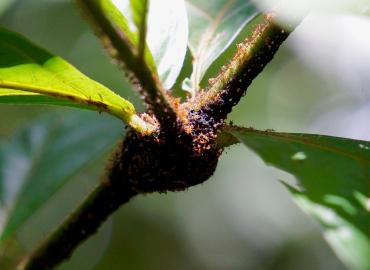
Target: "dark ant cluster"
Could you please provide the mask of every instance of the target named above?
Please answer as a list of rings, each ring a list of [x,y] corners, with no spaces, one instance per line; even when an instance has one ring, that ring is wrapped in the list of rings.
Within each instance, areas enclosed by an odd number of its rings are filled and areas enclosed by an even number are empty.
[[[208,179],[214,172],[222,150],[215,148],[218,130],[222,127],[227,116],[245,93],[252,81],[273,57],[280,45],[289,34],[273,24],[267,23],[258,26],[251,38],[238,46],[238,51],[229,65],[223,68],[219,76],[213,81],[224,80],[224,88],[211,95],[206,91],[201,91],[193,100],[181,104],[175,99],[168,96],[171,106],[175,108],[177,119],[173,121],[160,121],[160,127],[157,135],[142,135],[130,130],[126,138],[115,154],[111,166],[108,171],[108,178],[111,183],[119,183],[136,194],[141,193],[174,191],[183,190],[191,186],[199,184]],[[259,42],[259,51],[241,65],[236,75],[229,78],[225,78],[226,71],[238,63],[240,57],[248,57],[248,50],[251,45],[255,46]],[[264,37],[265,32],[270,34]]]
[[[202,139],[202,148],[199,143],[195,147],[192,135],[183,131],[176,134],[169,134],[165,132],[161,132],[156,136],[144,136],[129,130],[126,138],[115,154],[110,168],[108,171],[108,179],[114,184],[119,183],[126,189],[130,189],[134,193],[144,193],[174,191],[184,190],[189,187],[203,182],[209,178],[213,173],[216,167],[220,151],[210,147],[208,143],[204,143],[207,139]]]

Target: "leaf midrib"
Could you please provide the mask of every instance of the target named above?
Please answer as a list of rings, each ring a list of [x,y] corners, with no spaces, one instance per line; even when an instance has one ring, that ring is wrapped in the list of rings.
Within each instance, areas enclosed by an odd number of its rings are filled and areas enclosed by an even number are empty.
[[[288,141],[311,146],[320,150],[326,151],[332,153],[338,154],[343,156],[354,160],[361,163],[366,166],[366,165],[370,165],[370,159],[367,159],[362,157],[356,156],[344,150],[333,147],[326,146],[314,143],[314,142],[306,140],[293,137],[287,133],[267,132],[255,130],[251,130],[250,129],[246,130],[240,130],[243,132],[247,132],[253,135],[258,134],[263,135],[269,137],[275,137],[283,139],[287,141]],[[237,131],[241,131],[237,129],[239,128],[234,128],[230,129],[231,128],[224,130],[234,135],[233,132]],[[319,136],[326,136],[324,135],[317,135]],[[315,135],[317,134],[308,134],[311,135]]]
[[[220,11],[214,20],[213,18],[210,25],[205,32],[205,35],[203,35],[201,41],[199,42],[199,46],[196,52],[196,56],[198,59],[202,59],[198,56],[202,55],[203,51],[206,50],[212,39],[218,27],[221,23],[221,21],[224,17],[225,14],[233,3],[236,1],[234,0],[228,0],[222,7]]]
[[[77,104],[86,104],[95,108],[100,111],[104,111],[108,112],[107,104],[103,102],[98,100],[94,100],[89,96],[84,95],[83,91],[75,86],[65,83],[63,79],[56,73],[52,72],[46,67],[35,57],[21,50],[17,47],[5,41],[1,41],[3,45],[14,51],[18,55],[23,58],[29,61],[30,64],[34,63],[35,64],[42,67],[42,71],[47,73],[47,74],[55,79],[55,80],[80,93],[80,95],[72,92],[67,94],[64,90],[57,88],[50,88],[38,86],[36,87],[29,84],[25,84],[21,83],[3,80],[0,79],[0,88],[16,90],[44,95],[51,96],[56,98],[69,100]],[[49,55],[51,59],[53,56]],[[57,56],[53,57],[57,58]],[[31,76],[33,76],[31,72]]]
[[[193,83],[194,87],[198,87],[198,86],[200,82],[201,73],[201,69],[203,65],[204,59],[202,56],[207,49],[212,40],[217,29],[220,24],[222,19],[229,8],[235,1],[236,0],[228,0],[222,7],[217,15],[215,19],[211,19],[209,27],[208,26],[205,32],[200,41],[198,47],[195,51],[193,48],[194,58],[194,74]]]
[[[88,99],[88,97],[84,95],[83,91],[80,89],[72,85],[65,83],[63,79],[58,76],[58,74],[50,71],[51,70],[46,67],[45,68],[44,62],[39,61],[37,58],[21,50],[16,46],[5,41],[1,41],[2,43],[3,44],[11,50],[15,51],[16,53],[25,59],[30,61],[30,62],[38,65],[42,67],[42,71],[47,73],[47,74],[68,87],[71,88],[76,91],[80,92],[80,93],[84,98]],[[55,58],[59,58],[58,56],[54,56],[48,53],[49,59]],[[55,89],[51,91],[60,91],[62,90]],[[18,89],[22,91],[26,91],[28,90]],[[34,91],[29,90],[33,93]],[[43,87],[39,87],[37,88],[41,88]],[[46,89],[48,88],[44,88],[42,89]]]

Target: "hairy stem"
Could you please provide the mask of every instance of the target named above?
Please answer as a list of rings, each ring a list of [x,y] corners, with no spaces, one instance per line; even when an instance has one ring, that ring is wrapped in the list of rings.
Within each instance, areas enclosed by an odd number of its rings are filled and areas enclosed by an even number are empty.
[[[227,115],[240,99],[245,91],[252,81],[272,58],[289,33],[276,25],[273,21],[272,14],[265,16],[265,21],[257,26],[251,37],[238,47],[238,51],[231,63],[215,80],[208,92],[204,92],[184,106],[190,110],[189,117],[191,133],[172,133],[165,129],[161,130],[158,137],[150,136],[142,136],[133,132],[126,138],[124,146],[119,149],[112,165],[108,170],[108,176],[71,216],[67,218],[63,224],[34,251],[21,262],[17,270],[41,269],[49,269],[68,257],[77,246],[95,232],[103,221],[121,205],[129,201],[131,197],[143,193],[182,190],[207,180],[212,174],[216,167],[221,148],[236,142],[227,136],[218,140],[211,136],[216,131],[222,129],[222,124]],[[113,33],[113,41],[119,46],[120,37]],[[100,1],[79,1],[83,3],[96,3]],[[114,31],[109,27],[103,31]]]
[[[191,101],[190,107],[196,111],[200,110],[204,113],[218,119],[225,119],[227,115],[240,100],[253,80],[260,74],[266,65],[270,62],[281,45],[289,35],[290,31],[283,29],[274,22],[275,17],[272,13],[265,15],[263,22],[257,25],[251,36],[237,46],[237,52],[229,65],[223,67],[221,73],[215,78],[210,80],[210,85],[207,90],[200,92],[194,101]]]
[[[121,205],[128,202],[131,198],[138,194],[130,188],[125,181],[116,182],[108,181],[102,181],[73,213],[69,215],[60,227],[59,227],[48,237],[31,253],[24,258],[18,265],[17,270],[36,270],[51,269],[65,259],[70,257],[75,248],[96,232],[102,223]]]
[[[149,108],[149,112],[154,113],[161,125],[165,126],[176,121],[177,117],[175,112],[167,95],[160,82],[158,77],[154,75],[148,66],[144,62],[140,53],[140,48],[134,48],[126,34],[115,23],[108,15],[115,8],[110,1],[102,0],[76,0],[83,13],[88,20],[110,55],[124,65],[125,68],[129,71],[141,93],[142,93],[145,101]]]

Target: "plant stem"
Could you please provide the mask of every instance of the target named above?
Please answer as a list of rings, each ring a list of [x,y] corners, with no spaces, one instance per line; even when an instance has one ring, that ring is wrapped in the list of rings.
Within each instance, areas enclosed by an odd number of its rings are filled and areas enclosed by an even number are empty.
[[[144,135],[148,135],[152,134],[156,131],[158,127],[154,124],[149,123],[142,119],[142,118],[135,114],[134,114],[130,116],[128,120],[128,125],[135,130],[140,133]]]
[[[78,209],[73,213],[35,250],[19,264],[18,270],[43,269],[49,269],[69,257],[74,249],[96,231],[103,221],[121,205],[128,202],[131,198],[140,193],[181,190],[206,180],[212,173],[216,166],[219,153],[217,149],[235,142],[229,138],[214,142],[212,146],[216,151],[209,148],[212,158],[210,159],[202,153],[188,151],[187,144],[181,145],[179,141],[185,142],[188,138],[182,134],[167,133],[162,128],[161,133],[165,139],[146,136],[146,142],[140,136],[133,133],[125,148],[121,148],[120,157],[115,159],[112,167],[108,169],[108,178],[97,187],[86,199]],[[204,121],[212,120],[223,122],[227,115],[240,99],[245,91],[252,81],[272,58],[289,33],[275,24],[272,20],[273,16],[271,14],[265,17],[264,23],[258,25],[250,38],[240,45],[237,53],[230,65],[218,76],[208,92],[205,92],[198,96],[196,100],[183,105],[189,106],[191,110],[202,111],[203,115],[197,114],[193,120],[199,127],[204,126]],[[112,42],[120,43],[120,37],[113,33]],[[78,1],[82,3],[98,3],[98,0]],[[92,8],[91,12],[98,12],[97,17],[102,16],[99,10]],[[115,30],[109,27],[103,31],[111,31]],[[209,173],[205,174],[204,169],[209,169]],[[153,81],[144,79],[144,83]],[[190,147],[195,142],[190,140]],[[213,168],[207,168],[211,163]],[[163,118],[167,122],[170,118]],[[156,113],[169,113],[164,111]],[[221,125],[215,129],[221,129]],[[179,169],[181,165],[186,167]],[[197,177],[192,177],[192,173]]]
[[[153,112],[161,125],[165,126],[176,121],[177,117],[176,113],[168,97],[159,80],[158,76],[154,75],[151,70],[140,55],[139,48],[135,48],[128,37],[112,18],[109,18],[110,12],[117,11],[115,6],[109,1],[101,0],[75,0],[87,19],[90,23],[110,55],[121,63],[130,72],[129,77],[131,77],[138,88],[143,95],[144,100],[149,107],[149,113]]]
[[[102,181],[92,192],[74,212],[68,216],[61,226],[59,227],[50,235],[31,253],[24,258],[18,265],[17,270],[34,270],[51,269],[58,264],[67,258],[69,258],[76,247],[96,232],[102,223],[121,205],[128,202],[131,198],[138,194],[130,188],[126,181],[115,182],[109,181]]]
[[[275,17],[271,12],[264,16],[263,22],[258,24],[251,35],[243,42],[237,46],[237,51],[232,61],[221,69],[221,73],[215,78],[210,80],[210,85],[208,90],[200,92],[194,101],[191,101],[190,107],[196,111],[202,110],[202,112],[218,119],[225,119],[227,115],[240,100],[253,80],[259,75],[266,65],[270,62],[281,45],[289,35],[289,31],[277,25],[274,21]]]

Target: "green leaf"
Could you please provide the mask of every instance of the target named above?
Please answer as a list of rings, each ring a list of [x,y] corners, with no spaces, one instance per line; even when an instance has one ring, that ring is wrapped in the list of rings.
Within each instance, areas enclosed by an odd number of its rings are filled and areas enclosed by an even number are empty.
[[[53,117],[43,118],[27,126],[14,135],[10,142],[0,142],[0,212],[5,213],[2,217],[4,222],[2,230],[0,225],[0,244],[13,234],[41,207],[47,203],[49,198],[54,194],[88,163],[96,159],[113,147],[122,131],[113,118],[99,119],[90,114],[75,114],[67,113],[61,118]]]
[[[148,23],[148,32],[147,41],[155,60],[161,81],[165,89],[170,89],[175,84],[176,80],[179,75],[183,65],[187,49],[188,39],[188,20],[186,11],[185,0],[150,0]]]
[[[139,36],[145,36],[143,31],[147,30],[146,35],[146,41],[154,60],[159,77],[165,89],[170,89],[174,84],[181,70],[184,60],[187,48],[188,36],[188,23],[185,4],[185,0],[166,0],[130,1],[132,10],[128,9],[128,0],[121,1],[119,0],[113,0],[113,2],[121,12],[126,22],[125,30],[123,32],[132,37],[132,43],[139,47]],[[149,7],[147,17],[147,29],[142,25],[145,20],[146,3],[149,2]]]
[[[35,93],[23,91],[8,89],[0,89],[0,103],[5,104],[20,104],[18,105],[26,104],[33,105],[31,104],[50,105],[60,106],[73,107],[91,110],[92,108],[86,105],[79,104],[71,101],[57,98],[50,96],[43,95]]]
[[[341,260],[352,269],[370,269],[370,263],[370,142],[319,135],[266,132],[243,128],[231,128],[226,131],[253,150],[268,164],[290,173],[296,177],[299,182],[300,189],[289,187],[298,205],[309,214],[319,221],[324,228],[324,236]]]
[[[107,112],[123,120],[127,123],[131,124],[136,121],[135,109],[132,104],[102,85],[88,78],[71,65],[58,56],[55,56],[44,50],[36,46],[18,34],[0,28],[0,102],[31,103],[36,103],[68,106],[89,108],[94,110]]]
[[[189,46],[194,58],[193,63],[193,71],[191,77],[193,88],[192,92],[194,94],[207,70],[210,66],[230,45],[247,23],[251,21],[257,14],[257,10],[251,0],[217,0],[213,1],[187,0],[187,8],[189,16],[190,29]]]

